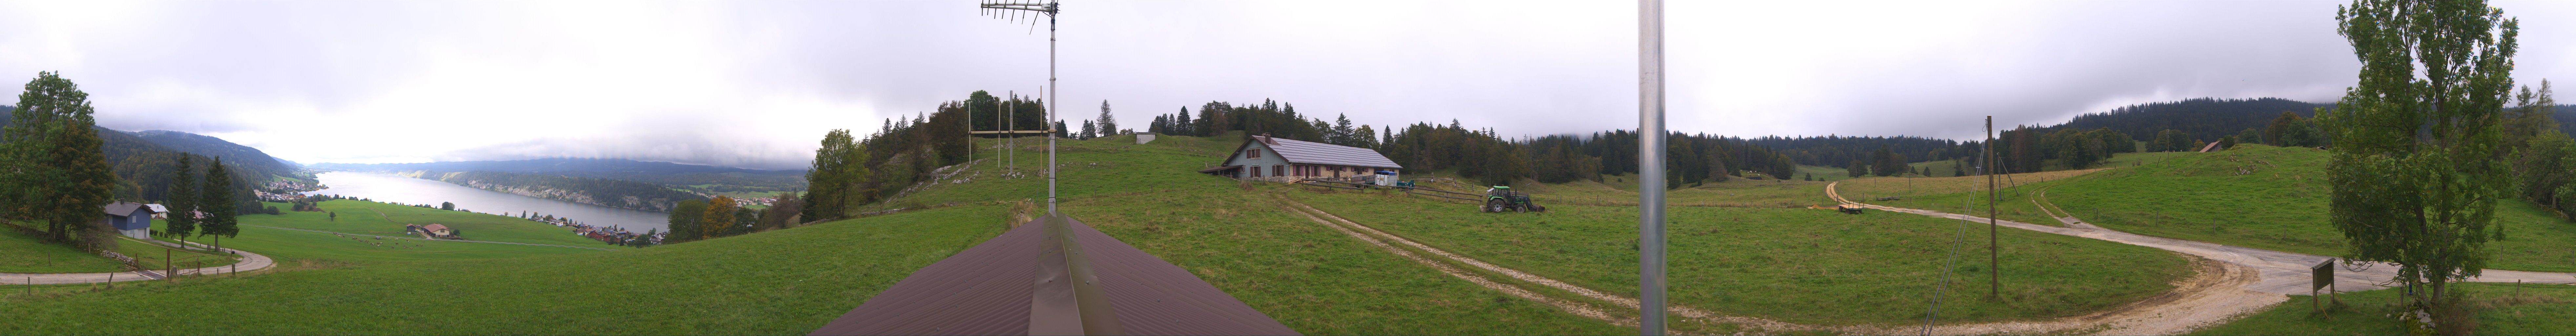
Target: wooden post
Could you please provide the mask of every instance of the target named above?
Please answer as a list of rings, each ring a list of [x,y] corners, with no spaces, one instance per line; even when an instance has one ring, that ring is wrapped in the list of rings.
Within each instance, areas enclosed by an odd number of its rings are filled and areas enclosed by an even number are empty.
[[[1985,143],[1987,148],[1985,155],[1988,166],[1989,202],[1990,252],[1990,286],[1989,299],[2000,299],[1999,242],[1998,206],[1997,177],[1994,167],[1996,156],[1993,144],[1994,139],[1992,123],[1992,116],[1987,116],[1986,121],[1987,138]]]

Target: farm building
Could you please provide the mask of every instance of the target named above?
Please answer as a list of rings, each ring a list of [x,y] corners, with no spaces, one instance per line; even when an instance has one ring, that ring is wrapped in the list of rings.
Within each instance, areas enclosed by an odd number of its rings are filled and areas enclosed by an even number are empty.
[[[168,208],[162,204],[144,204],[153,212],[152,219],[167,219]]]
[[[1277,138],[1264,134],[1247,140],[1224,161],[1216,167],[1199,171],[1203,173],[1242,179],[1288,182],[1306,178],[1334,178],[1372,175],[1373,171],[1390,171],[1400,174],[1403,167],[1381,154],[1369,149]]]
[[[104,212],[109,216],[104,219],[107,225],[116,229],[119,234],[140,239],[150,239],[151,220],[156,212],[145,204],[125,202],[115,202],[104,206]]]
[[[427,225],[406,225],[406,232],[416,232],[428,235],[434,238],[455,238],[455,230],[440,224],[429,224]]]

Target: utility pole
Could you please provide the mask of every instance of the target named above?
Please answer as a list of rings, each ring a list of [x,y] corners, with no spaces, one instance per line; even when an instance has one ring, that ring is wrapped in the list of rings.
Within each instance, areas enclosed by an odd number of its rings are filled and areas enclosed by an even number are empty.
[[[1666,328],[1666,260],[1664,165],[1666,152],[1663,57],[1663,3],[1659,0],[1639,0],[1639,47],[1640,149],[1639,153],[1640,229],[1640,335],[1651,336],[1663,335]]]
[[[1986,147],[1986,156],[1989,185],[1989,207],[1990,241],[1990,288],[1989,299],[2000,299],[1999,245],[1998,230],[1999,224],[1997,218],[1999,212],[1996,207],[1999,203],[1995,198],[2000,196],[1997,190],[1997,176],[1994,172],[1993,165],[1997,156],[1994,152],[1994,137],[1991,116],[1987,116],[1985,125],[1987,134]]]

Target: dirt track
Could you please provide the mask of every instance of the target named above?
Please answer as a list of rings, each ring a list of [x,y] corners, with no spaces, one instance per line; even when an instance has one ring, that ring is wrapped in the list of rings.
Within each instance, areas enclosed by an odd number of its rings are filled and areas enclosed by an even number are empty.
[[[2285,301],[2289,294],[2307,294],[2311,279],[2309,267],[2333,259],[2328,257],[2133,234],[2095,226],[2073,217],[2056,217],[2065,227],[2048,226],[2002,220],[1992,220],[1999,226],[2158,248],[2224,264],[2229,285],[2205,288],[2182,287],[2202,293],[2183,296],[2172,309],[2145,309],[2144,314],[2113,319],[2099,334],[2175,334],[2188,332],[2202,326],[2228,321],[2242,314]],[[2381,283],[2394,277],[2396,267],[2391,264],[2371,264],[2359,270],[2345,269],[2335,273],[2335,287],[2345,292],[2386,288]],[[2576,273],[2566,273],[2484,270],[2484,275],[2467,280],[2475,282],[2511,282],[2576,284]],[[1838,195],[1835,182],[1826,186],[1825,193],[1836,202],[1860,205],[1875,209],[1987,223],[1988,218],[1926,210],[1873,205],[1850,201]]]

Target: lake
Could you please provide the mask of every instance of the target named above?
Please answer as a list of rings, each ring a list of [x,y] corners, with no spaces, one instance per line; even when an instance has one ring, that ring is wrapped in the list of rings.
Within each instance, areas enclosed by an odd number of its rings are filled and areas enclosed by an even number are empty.
[[[304,194],[330,194],[353,198],[365,198],[380,202],[407,204],[437,204],[450,201],[458,208],[483,213],[506,213],[515,216],[524,211],[571,219],[586,224],[603,227],[615,226],[639,233],[651,229],[666,229],[668,213],[605,207],[483,190],[438,181],[405,177],[387,174],[351,172],[325,172],[316,175],[326,189]]]

